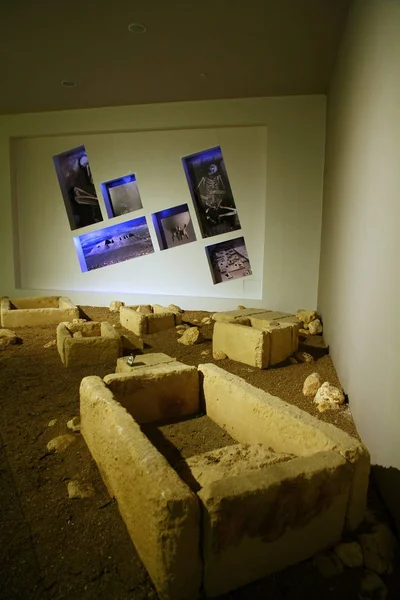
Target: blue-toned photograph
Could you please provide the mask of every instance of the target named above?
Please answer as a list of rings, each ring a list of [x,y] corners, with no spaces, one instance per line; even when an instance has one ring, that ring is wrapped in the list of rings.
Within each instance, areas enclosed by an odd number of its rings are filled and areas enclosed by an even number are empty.
[[[160,249],[164,250],[196,241],[196,237],[187,203],[186,204],[167,209],[153,214],[152,218],[156,234]]]
[[[125,176],[101,184],[102,193],[105,203],[108,216],[110,218],[118,216],[139,210],[143,207],[135,174]]]
[[[220,283],[247,276],[252,275],[251,267],[244,238],[240,237],[235,239],[222,242],[205,247],[206,252],[214,284]]]
[[[154,252],[153,246],[145,216],[136,219],[128,221],[85,234],[74,238],[76,248],[82,272],[100,268],[149,254]]]
[[[183,166],[198,219],[203,238],[210,237],[234,231],[240,229],[240,223],[221,149],[219,146],[182,158]]]

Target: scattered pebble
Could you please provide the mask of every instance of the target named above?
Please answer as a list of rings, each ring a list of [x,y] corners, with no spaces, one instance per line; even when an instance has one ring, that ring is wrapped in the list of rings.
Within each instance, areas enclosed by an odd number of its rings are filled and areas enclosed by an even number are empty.
[[[48,424],[48,427],[52,427],[56,425],[58,421],[55,417],[54,419],[50,420]]]
[[[81,428],[80,419],[80,417],[74,417],[74,418],[68,421],[67,424],[68,429],[72,430],[74,432],[80,432]]]
[[[66,450],[70,445],[76,441],[76,437],[71,434],[64,434],[66,435],[61,435],[54,438],[48,442],[47,447],[48,452],[62,452]]]
[[[69,499],[79,499],[88,498],[94,495],[94,488],[91,484],[87,483],[80,482],[76,480],[69,481],[67,486]]]
[[[53,340],[52,340],[47,343],[43,346],[46,349],[51,348],[56,346],[56,342],[57,343],[55,339]]]

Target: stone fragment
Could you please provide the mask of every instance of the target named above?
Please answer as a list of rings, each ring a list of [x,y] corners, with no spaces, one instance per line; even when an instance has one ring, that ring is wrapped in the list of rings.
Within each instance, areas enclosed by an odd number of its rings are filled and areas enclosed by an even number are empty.
[[[83,338],[83,334],[82,331],[77,331],[73,333],[73,337],[76,338]]]
[[[183,309],[176,305],[172,304],[171,304],[167,306],[168,311],[178,314],[178,313],[182,313],[184,312]]]
[[[343,564],[339,559],[334,552],[324,552],[314,556],[313,561],[314,566],[316,567],[321,575],[326,578],[330,578],[341,574],[344,570]]]
[[[322,327],[321,321],[318,319],[314,319],[316,320],[311,321],[308,326],[309,333],[312,335],[314,335],[322,333],[323,328]]]
[[[201,324],[208,325],[212,323],[212,319],[209,317],[205,317],[201,320]]]
[[[47,343],[43,346],[46,349],[51,348],[56,346],[57,342],[55,339],[53,340],[52,340]]]
[[[0,349],[2,349],[8,347],[9,345],[13,345],[18,343],[18,338],[16,334],[12,331],[8,329],[0,329]]]
[[[76,437],[71,434],[64,434],[66,435],[61,435],[54,438],[48,442],[47,447],[48,452],[64,452],[70,445],[76,441]]]
[[[358,600],[386,600],[388,596],[388,589],[378,574],[372,571],[365,571],[361,581],[361,590],[358,596]]]
[[[201,356],[203,356],[204,357],[209,355],[210,354],[210,350],[205,350],[201,352]]]
[[[147,314],[151,314],[153,313],[152,308],[150,305],[141,305],[137,307],[136,312],[147,315]]]
[[[296,316],[299,321],[303,322],[305,330],[309,327],[309,323],[317,319],[317,313],[316,311],[312,311],[298,310],[296,314]]]
[[[346,567],[353,568],[361,567],[363,564],[363,556],[360,544],[354,541],[355,542],[347,542],[338,544],[334,549],[334,552]]]
[[[303,396],[315,396],[320,386],[322,385],[323,381],[322,377],[317,373],[313,373],[308,376],[304,382],[303,387]]]
[[[314,360],[313,356],[310,354],[306,352],[297,352],[295,355],[295,357],[298,361],[299,362],[303,363],[304,362],[313,362]]]
[[[81,318],[74,318],[72,322],[73,323],[78,325],[82,324],[87,323],[87,319]]]
[[[238,305],[237,308],[237,310],[244,310],[247,308],[243,305]]]
[[[324,412],[328,410],[337,410],[341,407],[338,404],[330,402],[326,399],[322,399],[317,405],[317,410],[320,412]]]
[[[49,421],[48,426],[48,427],[52,427],[56,425],[58,421],[57,419],[53,419]]]
[[[305,330],[304,328],[300,328],[299,330],[299,334],[305,336],[311,335],[310,334],[309,330]]]
[[[126,303],[119,301],[112,301],[109,306],[109,311],[112,312],[119,312],[121,307],[126,305],[124,304]]]
[[[323,404],[325,407],[330,404],[334,410],[337,406],[343,404],[345,400],[345,397],[343,391],[328,382],[324,382],[317,391],[314,399],[314,403],[318,405]]]
[[[81,427],[80,422],[80,418],[78,415],[67,422],[67,428],[73,431],[74,432],[80,432]]]
[[[386,524],[383,523],[373,526],[371,533],[360,534],[358,537],[361,547],[364,559],[364,564],[366,568],[379,574],[387,573],[391,573],[393,569],[393,561],[395,552],[397,545],[396,539],[390,528]]]
[[[200,330],[196,327],[192,327],[188,329],[183,333],[183,334],[178,340],[178,342],[183,344],[186,345],[192,345],[200,343],[204,341],[203,335],[201,334]]]
[[[224,360],[228,358],[226,354],[222,351],[218,350],[214,350],[216,351],[213,351],[213,358],[216,360]]]
[[[69,499],[80,499],[92,497],[94,493],[94,489],[92,485],[88,483],[79,482],[78,480],[70,480],[67,485],[68,495]]]

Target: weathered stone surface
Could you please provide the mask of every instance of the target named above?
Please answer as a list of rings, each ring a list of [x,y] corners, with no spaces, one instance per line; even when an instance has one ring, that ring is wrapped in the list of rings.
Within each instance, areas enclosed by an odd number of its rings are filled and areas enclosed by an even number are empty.
[[[201,356],[203,357],[207,357],[211,353],[210,350],[205,350],[201,352]]]
[[[228,357],[225,352],[223,352],[219,350],[214,350],[213,353],[213,358],[216,360],[224,360],[228,358]]]
[[[226,477],[234,477],[248,472],[267,467],[280,462],[285,462],[294,458],[294,455],[281,453],[276,453],[262,444],[251,445],[247,444],[236,444],[194,456],[185,461],[192,475],[201,487],[205,487],[213,483]]]
[[[306,352],[298,352],[295,354],[295,358],[299,361],[297,362],[313,362],[314,360],[313,356],[310,354]]]
[[[57,344],[57,343],[56,339],[50,341],[43,346],[46,349],[48,349],[56,346]]]
[[[136,311],[135,307],[123,306],[120,310],[120,324],[127,329],[131,331],[138,336],[145,334],[147,334],[148,324],[146,317]]]
[[[89,322],[85,323],[60,323],[57,328],[57,348],[61,359],[64,365],[68,367],[85,366],[95,365],[104,363],[115,362],[122,352],[122,345],[120,337],[117,331],[107,322]],[[78,333],[81,332],[83,336],[74,337],[74,333]]]
[[[374,526],[370,533],[360,534],[358,537],[361,547],[363,555],[365,567],[379,574],[387,573],[391,573],[393,569],[393,563],[394,555],[397,545],[396,539],[389,527],[385,524],[381,523]]]
[[[81,482],[77,480],[70,480],[67,485],[68,495],[69,499],[81,499],[88,498],[94,495],[94,488],[92,484],[88,483]]]
[[[73,431],[74,432],[80,432],[81,429],[80,418],[78,415],[67,422],[67,428]]]
[[[1,327],[12,329],[19,327],[38,327],[56,324],[65,321],[70,321],[74,318],[79,317],[79,309],[68,298],[56,296],[50,296],[46,297],[10,298],[3,298],[0,305]]]
[[[237,318],[250,317],[248,316],[268,312],[264,309],[253,309],[249,308],[247,309],[243,309],[221,312],[217,312],[212,315],[212,320],[219,322],[225,322],[229,323],[236,322]]]
[[[344,569],[343,564],[336,554],[333,552],[325,552],[316,555],[313,559],[313,564],[318,570],[321,575],[326,578],[330,578],[338,575],[342,573]]]
[[[334,551],[338,557],[346,567],[353,568],[361,567],[363,564],[363,556],[360,544],[354,541],[352,542],[346,542],[338,544],[334,549]]]
[[[119,312],[121,307],[126,305],[125,304],[125,303],[121,301],[112,301],[109,306],[110,313],[111,312]]]
[[[228,322],[218,321],[214,325],[213,344],[213,357],[219,352],[226,354],[230,359],[262,369],[269,367],[270,347],[269,345],[270,341],[269,333],[264,331]]]
[[[237,308],[237,310],[246,310],[246,307],[243,305],[238,305]]]
[[[101,326],[100,322],[94,321],[89,321],[78,319],[66,324],[67,327],[71,334],[80,333],[82,337],[87,337],[100,336],[101,330]]]
[[[136,308],[136,312],[137,312],[144,315],[148,315],[153,313],[153,311],[152,306],[148,305],[141,305]]]
[[[82,338],[83,336],[83,335],[82,331],[77,331],[73,333],[73,337],[76,338]]]
[[[142,354],[135,356],[133,361],[133,365],[128,364],[128,357],[122,357],[117,359],[116,373],[130,373],[138,368],[147,367],[152,367],[163,363],[167,363],[176,362],[176,359],[169,356],[163,353],[150,353],[146,354]]]
[[[319,388],[316,393],[314,400],[314,402],[320,412],[331,409],[335,409],[344,403],[345,397],[343,391],[325,381]]]
[[[192,345],[200,343],[204,341],[204,338],[200,330],[196,327],[192,327],[187,329],[178,340],[179,343],[186,345]]]
[[[10,345],[14,345],[18,343],[18,338],[16,334],[12,331],[8,329],[0,329],[0,349],[4,349]]]
[[[284,324],[284,319],[288,317],[294,317],[288,313],[277,311],[266,311],[249,316],[251,324],[251,326],[259,329],[263,329],[271,325],[272,322],[277,321],[278,326],[280,321]]]
[[[76,437],[71,434],[64,434],[66,435],[61,435],[54,438],[48,442],[47,447],[48,452],[63,452],[72,444],[76,441]]]
[[[58,421],[57,419],[53,419],[49,421],[48,426],[48,427],[52,427],[56,425]]]
[[[123,350],[130,352],[140,350],[140,351],[144,349],[144,340],[134,333],[130,331],[129,333],[125,333],[121,335],[121,342]]]
[[[276,365],[288,358],[292,353],[298,344],[297,339],[297,329],[289,323],[283,323],[281,324],[272,322],[263,330],[268,332],[269,336],[269,365]]]
[[[317,312],[315,311],[310,311],[301,310],[297,311],[296,316],[300,322],[304,323],[304,329],[308,329],[309,323],[314,320],[317,319]]]
[[[171,304],[167,306],[167,309],[171,312],[178,314],[180,314],[184,312],[183,309],[176,305],[172,304]]]
[[[206,597],[217,596],[307,558],[339,541],[346,512],[351,475],[351,470],[337,452],[324,452],[309,456],[294,459],[233,477],[227,477],[202,488],[198,493],[203,506],[203,527],[204,585]]]
[[[130,413],[137,422],[144,423],[168,419],[197,413],[199,409],[199,383],[198,372],[196,368],[177,362],[163,363],[150,367],[137,367],[130,373],[119,373],[107,375],[104,380],[117,399]]]
[[[116,400],[99,377],[85,377],[80,386],[82,433],[111,495],[117,499],[119,509],[140,557],[147,569],[161,600],[186,600],[199,597],[202,573],[199,536],[200,519],[198,499],[141,431],[138,425],[121,405]]]
[[[365,515],[370,466],[369,453],[361,443],[333,425],[321,421],[296,407],[253,386],[241,379],[212,364],[203,364],[198,366],[203,375],[203,388],[205,405],[208,416],[224,429],[236,440],[241,443],[256,444],[260,443],[272,448],[277,452],[289,453],[301,456],[307,456],[317,452],[331,450],[339,453],[349,464],[353,472],[350,496],[346,518],[346,530],[355,530]]]
[[[209,325],[212,324],[212,319],[209,317],[205,317],[201,320],[201,324],[205,325]]]
[[[388,597],[388,589],[378,574],[372,571],[365,571],[361,581],[361,588],[360,592],[358,596],[358,600],[386,600]]]
[[[322,333],[323,330],[321,322],[319,319],[314,319],[316,320],[311,321],[308,326],[309,333],[312,335],[314,335]]]
[[[317,373],[313,373],[308,376],[304,382],[303,387],[303,396],[315,396],[320,386],[322,385],[323,381],[322,377]]]
[[[158,314],[153,314],[147,315],[148,326],[147,331],[148,334],[156,333],[165,329],[175,327],[176,323],[175,322],[175,315],[172,313],[160,313]]]

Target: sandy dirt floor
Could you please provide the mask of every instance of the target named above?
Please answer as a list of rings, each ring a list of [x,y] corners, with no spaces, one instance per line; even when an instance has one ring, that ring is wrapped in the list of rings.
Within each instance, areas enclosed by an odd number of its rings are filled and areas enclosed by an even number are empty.
[[[110,498],[81,435],[75,434],[75,443],[63,454],[49,454],[45,447],[52,438],[69,432],[66,426],[68,420],[79,414],[79,387],[81,379],[87,375],[105,376],[115,370],[115,364],[100,365],[96,368],[66,369],[61,362],[56,347],[44,348],[45,344],[55,339],[55,326],[37,329],[20,328],[16,332],[23,342],[0,351],[1,426],[0,455],[0,599],[133,600],[157,599],[157,595],[133,545],[118,511],[117,503]],[[212,359],[211,346],[212,326],[203,326],[202,331],[206,338],[205,343],[187,347],[177,342],[178,337],[174,329],[145,337],[145,352],[164,352],[189,365],[211,362],[246,379],[250,383],[294,404],[320,419],[333,423],[353,436],[357,435],[348,404],[339,410],[318,414],[311,400],[302,395],[303,381],[311,373],[316,371],[336,386],[339,382],[329,354],[312,363],[292,364],[263,371],[228,360],[216,362]],[[266,599],[271,600],[330,599],[353,600],[358,597],[362,569],[348,569],[333,579],[324,579],[309,560],[220,598],[226,600]],[[229,443],[223,432],[206,418],[198,418],[174,428],[164,428],[164,435],[173,437],[174,445],[188,457]],[[66,485],[74,477],[94,485],[95,494],[88,499],[69,500]],[[95,320],[108,320],[120,330],[119,315],[110,313],[106,308],[81,307],[82,316]],[[400,598],[399,580],[395,574],[384,578],[390,590],[389,598]],[[197,325],[207,313],[190,311],[184,314],[184,321]],[[371,488],[371,497],[377,501],[375,492]],[[56,424],[48,426],[55,418]]]

